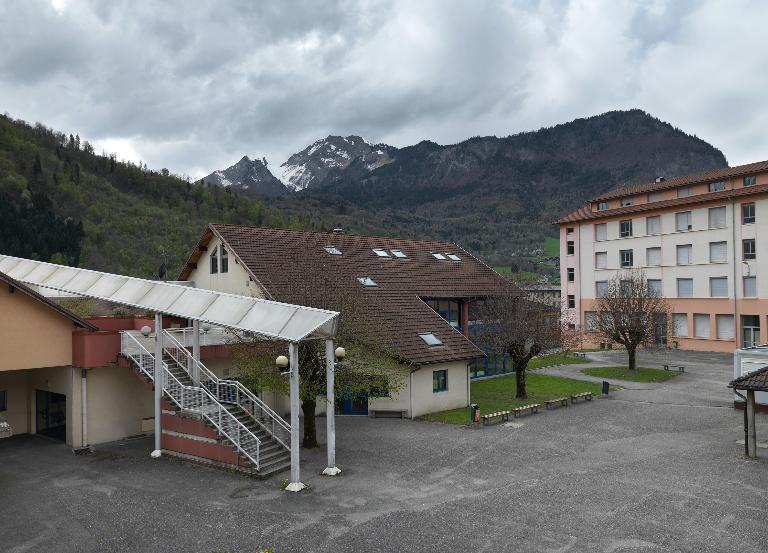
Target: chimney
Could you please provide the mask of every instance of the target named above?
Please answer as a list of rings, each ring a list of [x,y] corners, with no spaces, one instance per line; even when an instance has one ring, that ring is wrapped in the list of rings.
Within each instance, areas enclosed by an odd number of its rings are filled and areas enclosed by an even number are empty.
[[[656,183],[660,183],[665,181],[665,177],[664,177],[658,176],[660,177],[656,177],[655,181]]]

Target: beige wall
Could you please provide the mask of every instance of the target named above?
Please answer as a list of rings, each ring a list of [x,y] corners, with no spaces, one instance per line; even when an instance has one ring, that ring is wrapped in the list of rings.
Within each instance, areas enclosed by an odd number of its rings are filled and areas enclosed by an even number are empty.
[[[257,283],[249,280],[249,275],[242,265],[237,263],[232,252],[229,253],[228,273],[224,273],[210,274],[210,256],[213,251],[220,252],[221,240],[215,235],[208,245],[208,251],[204,252],[197,264],[197,268],[190,273],[188,280],[193,281],[194,287],[253,297],[265,297]]]
[[[30,395],[28,392],[28,387],[29,371],[21,370],[23,371],[11,371],[0,373],[0,390],[5,390],[7,393],[7,411],[1,413],[10,424],[14,434],[21,434],[30,432]]]
[[[451,409],[465,407],[469,404],[469,373],[467,361],[453,362],[423,366],[412,374],[411,381],[411,396],[413,402],[411,416],[416,417],[426,414]],[[433,393],[433,371],[447,369],[447,390],[443,392]]]
[[[66,395],[66,442],[71,446],[76,447],[81,445],[80,393],[78,389],[73,389],[74,372],[80,372],[70,367],[51,367],[25,371],[28,373],[27,388],[30,422],[28,432],[36,433],[36,420],[35,416],[36,406],[36,389]]]
[[[6,285],[0,288],[0,352],[0,371],[69,365],[72,363],[72,333],[74,326],[71,321],[38,301],[18,290],[11,293]]]

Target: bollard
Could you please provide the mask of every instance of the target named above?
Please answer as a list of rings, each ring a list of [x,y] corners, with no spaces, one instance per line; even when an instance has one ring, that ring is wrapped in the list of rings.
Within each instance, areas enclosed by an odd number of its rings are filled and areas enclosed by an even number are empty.
[[[603,395],[607,395],[609,392],[609,382],[605,381],[603,381],[602,384],[602,393]]]

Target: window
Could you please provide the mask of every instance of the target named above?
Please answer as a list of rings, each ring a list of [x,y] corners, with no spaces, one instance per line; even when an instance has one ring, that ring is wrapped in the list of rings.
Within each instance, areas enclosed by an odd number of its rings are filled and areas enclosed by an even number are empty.
[[[598,210],[600,211],[609,209],[609,203],[607,202],[599,202],[598,205]]]
[[[755,276],[744,276],[743,279],[743,297],[757,297],[756,278]]]
[[[735,327],[734,316],[729,314],[719,314],[715,316],[716,328],[716,338],[722,340],[735,340]]]
[[[693,298],[693,279],[689,278],[677,278],[677,297],[682,298]]]
[[[646,235],[657,235],[661,234],[661,227],[660,216],[652,216],[646,218]]]
[[[220,273],[228,273],[228,252],[222,243],[220,254]]]
[[[686,337],[689,335],[688,320],[687,314],[683,313],[674,313],[673,316],[674,331],[674,335],[680,337]]]
[[[707,314],[694,314],[694,336],[701,338],[709,338],[710,334],[710,316]]]
[[[219,269],[218,262],[218,248],[215,248],[210,255],[210,274],[217,274]]]
[[[622,268],[631,267],[633,266],[633,250],[620,250],[620,265]]]
[[[585,312],[585,326],[588,331],[595,331],[597,328],[597,321],[595,312]]]
[[[568,308],[572,308],[571,309],[575,308],[575,295],[568,295],[567,298],[567,302]]]
[[[567,268],[567,281],[570,282],[574,282],[575,280],[575,268]]]
[[[606,281],[598,281],[594,284],[596,284],[596,297],[603,297],[607,291],[608,289],[608,282]]]
[[[659,247],[646,248],[646,266],[661,266],[661,248]]]
[[[439,260],[444,260],[446,259],[444,255],[442,253],[434,252],[432,253],[433,257],[434,257]]]
[[[446,254],[448,258],[454,261],[461,261],[461,259],[458,255],[450,253],[448,253]]]
[[[447,391],[447,370],[437,370],[433,372],[433,393]]]
[[[324,250],[328,253],[332,255],[342,255],[342,253],[336,246],[332,245],[328,245],[324,247]]]
[[[692,263],[692,244],[687,244],[685,245],[679,245],[676,247],[677,255],[677,265],[688,265]]]
[[[596,241],[603,241],[607,239],[607,224],[604,223],[600,224],[595,224],[595,237]]]
[[[676,231],[683,231],[692,230],[691,218],[691,214],[690,210],[685,212],[680,212],[676,213],[675,217],[676,221]]]
[[[378,286],[376,282],[370,277],[365,276],[367,277],[358,277],[357,280],[365,287],[376,287]]]
[[[692,188],[689,186],[677,189],[677,197],[679,198],[683,198],[691,196],[693,193]]]
[[[595,269],[605,269],[607,266],[607,252],[595,252]]]
[[[660,191],[655,191],[657,192],[652,192],[648,194],[648,200],[647,200],[649,203],[661,201],[662,199],[662,192]]]
[[[647,279],[649,290],[652,291],[659,296],[663,296],[662,281],[659,279]]]
[[[728,297],[728,282],[727,277],[710,277],[710,297]]]
[[[385,250],[380,248],[374,248],[373,251],[378,257],[390,257],[389,253]]]
[[[728,259],[727,258],[727,242],[722,241],[720,242],[711,242],[709,246],[710,246],[710,263],[726,263]]]
[[[756,248],[755,239],[743,239],[743,260],[752,260],[756,259]]]
[[[745,203],[741,205],[742,215],[742,224],[751,224],[755,223],[755,203]]]
[[[575,251],[575,245],[574,241],[568,241],[567,244],[567,255],[574,255]]]
[[[745,176],[743,180],[743,183],[744,187],[748,187],[756,185],[756,177],[757,176],[754,175],[750,176]]]
[[[624,238],[626,237],[630,237],[633,235],[632,228],[632,220],[625,220],[620,222],[620,237]]]
[[[723,207],[711,208],[708,210],[709,222],[709,228],[712,229],[718,228],[722,228],[726,227],[726,209],[723,205]]]
[[[574,228],[572,227],[567,227],[566,229],[566,233],[569,234],[573,234],[574,230]]]
[[[0,412],[8,410],[7,409],[7,391],[5,390],[0,390]]]
[[[405,253],[398,249],[394,249],[396,250],[391,250],[391,253],[394,257],[399,258],[407,258],[407,256]]]
[[[422,333],[424,334],[419,334],[420,338],[429,346],[438,346],[444,343],[432,333]]]
[[[725,190],[725,182],[723,181],[717,181],[719,182],[715,182],[709,183],[709,192],[713,192]]]
[[[620,200],[620,206],[624,207],[633,205],[633,200],[625,198],[624,198]]]

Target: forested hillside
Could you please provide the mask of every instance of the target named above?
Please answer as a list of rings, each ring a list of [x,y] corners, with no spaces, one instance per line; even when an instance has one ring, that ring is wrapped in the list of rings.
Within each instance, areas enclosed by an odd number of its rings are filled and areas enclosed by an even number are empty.
[[[80,141],[79,137],[56,132],[38,124],[34,126],[0,115],[0,252],[7,254],[145,277],[157,276],[162,263],[167,260],[168,275],[173,278],[207,222],[217,221],[278,227],[302,227],[298,215],[288,222],[276,209],[267,208],[260,202],[215,186],[208,187],[198,186],[163,171],[152,171],[143,166],[120,162],[113,157],[96,154],[89,143]]]

